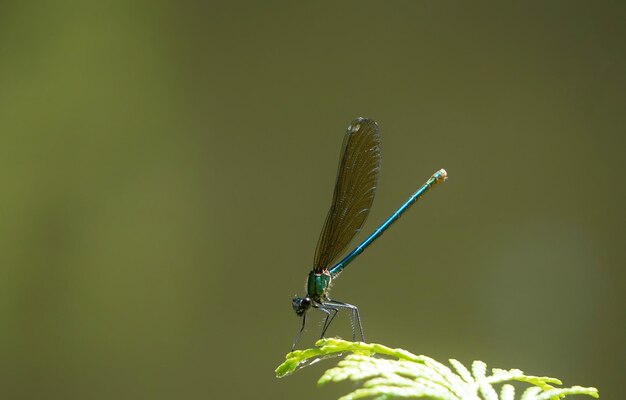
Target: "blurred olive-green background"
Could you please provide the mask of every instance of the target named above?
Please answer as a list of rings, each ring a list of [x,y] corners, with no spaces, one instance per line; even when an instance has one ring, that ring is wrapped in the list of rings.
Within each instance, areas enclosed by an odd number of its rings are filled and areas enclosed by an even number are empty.
[[[76,399],[335,398],[352,386],[315,387],[315,381],[333,361],[317,364],[281,381],[272,372],[283,359],[299,326],[289,300],[302,290],[330,199],[344,130],[356,115],[379,121],[383,143],[382,173],[375,204],[363,233],[369,233],[438,168],[447,168],[450,180],[430,193],[340,276],[332,296],[360,306],[367,339],[440,359],[483,360],[491,367],[520,368],[531,374],[560,377],[566,385],[598,386],[604,398],[618,398],[625,360],[625,232],[626,12],[621,2],[349,2],[265,2],[248,4],[181,1],[131,2],[62,1],[5,3],[0,17],[0,291],[0,397],[15,399]],[[329,334],[350,338],[349,320],[344,316],[334,323]],[[311,346],[319,332],[316,319],[299,345]]]

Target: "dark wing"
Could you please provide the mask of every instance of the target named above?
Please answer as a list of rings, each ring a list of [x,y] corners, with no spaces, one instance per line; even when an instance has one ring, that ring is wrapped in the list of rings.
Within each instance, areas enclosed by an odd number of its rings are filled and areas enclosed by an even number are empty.
[[[376,121],[364,118],[357,118],[349,126],[345,135],[333,198],[316,250],[313,268],[315,272],[320,272],[330,267],[331,263],[340,255],[360,230],[368,215],[372,205],[379,176],[381,155],[379,130]]]

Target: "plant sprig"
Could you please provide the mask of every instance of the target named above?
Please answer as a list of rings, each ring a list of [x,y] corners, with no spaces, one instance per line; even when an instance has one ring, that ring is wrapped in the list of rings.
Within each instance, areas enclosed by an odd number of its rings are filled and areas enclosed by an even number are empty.
[[[473,361],[471,371],[458,361],[453,359],[449,361],[455,371],[429,357],[415,355],[403,349],[394,349],[380,344],[344,341],[339,339],[322,339],[317,342],[315,348],[294,351],[287,354],[286,359],[276,370],[276,376],[280,378],[291,374],[299,369],[315,363],[323,359],[341,356],[345,353],[350,353],[334,367],[326,371],[318,381],[319,385],[347,380],[363,382],[361,387],[340,398],[346,400],[371,397],[377,399],[406,398],[416,398],[425,397],[433,399],[458,400],[513,400],[515,396],[515,389],[509,382],[522,382],[532,385],[521,394],[520,400],[557,400],[573,394],[588,395],[595,398],[599,398],[598,389],[591,387],[574,386],[567,388],[560,388],[553,385],[562,385],[561,381],[555,378],[527,375],[518,369],[507,370],[494,368],[488,373],[486,364],[481,361]],[[501,385],[499,393],[493,385]]]

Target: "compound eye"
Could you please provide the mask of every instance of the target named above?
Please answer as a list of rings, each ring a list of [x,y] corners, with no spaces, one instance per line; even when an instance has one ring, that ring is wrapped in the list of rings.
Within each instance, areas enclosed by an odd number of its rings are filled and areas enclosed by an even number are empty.
[[[298,316],[302,316],[311,306],[312,305],[312,301],[309,297],[301,298],[295,297],[292,301],[292,306],[295,312]]]

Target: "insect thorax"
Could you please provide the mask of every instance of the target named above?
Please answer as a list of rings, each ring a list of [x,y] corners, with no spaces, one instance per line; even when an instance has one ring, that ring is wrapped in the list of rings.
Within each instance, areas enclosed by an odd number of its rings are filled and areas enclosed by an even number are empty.
[[[327,299],[327,292],[329,291],[332,279],[330,274],[326,269],[320,273],[316,273],[315,271],[310,271],[307,282],[307,295],[314,301],[319,303]]]

